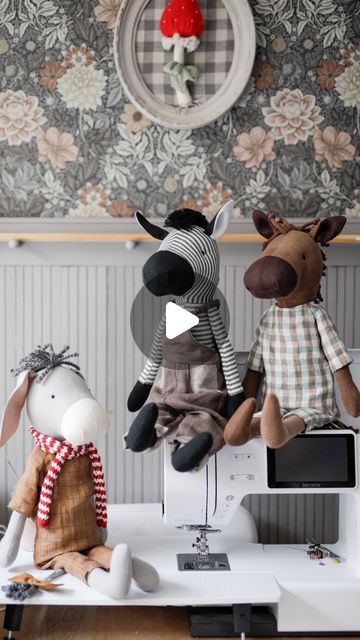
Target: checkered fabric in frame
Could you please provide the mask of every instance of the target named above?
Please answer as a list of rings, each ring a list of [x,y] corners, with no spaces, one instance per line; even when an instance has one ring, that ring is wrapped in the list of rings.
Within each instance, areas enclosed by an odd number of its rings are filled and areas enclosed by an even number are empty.
[[[263,393],[271,392],[277,395],[284,416],[294,414],[304,420],[307,431],[315,427],[319,427],[338,418],[339,413],[335,400],[333,373],[339,369],[351,363],[351,359],[338,335],[335,327],[327,313],[321,306],[314,302],[287,309],[273,305],[263,314],[256,331],[256,336],[249,355],[248,369],[265,373]]]
[[[207,0],[201,4],[204,21],[204,30],[200,38],[200,44],[197,50],[190,54],[186,52],[185,63],[196,65],[201,75],[195,84],[189,82],[188,86],[195,103],[202,104],[214,96],[224,83],[232,63],[234,47],[234,37],[231,21],[224,5],[221,0]],[[164,65],[173,59],[173,51],[164,51],[161,42],[162,37],[159,26],[160,18],[168,0],[149,0],[140,18],[136,38],[136,56],[140,72],[147,87],[158,99],[170,106],[177,106],[175,90],[171,87],[169,74],[163,72]]]

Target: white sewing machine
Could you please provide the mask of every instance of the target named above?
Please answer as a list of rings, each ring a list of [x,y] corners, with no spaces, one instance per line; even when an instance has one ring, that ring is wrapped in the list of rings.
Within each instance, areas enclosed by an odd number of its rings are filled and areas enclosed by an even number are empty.
[[[163,517],[161,505],[114,505],[109,508],[109,546],[121,541],[130,543],[133,553],[155,565],[160,574],[161,586],[157,592],[145,594],[133,586],[126,601],[115,601],[97,593],[70,575],[61,576],[64,588],[37,595],[31,599],[31,605],[134,606],[187,606],[191,608],[190,625],[192,634],[198,636],[243,636],[247,631],[252,636],[323,633],[340,635],[348,632],[358,636],[360,629],[360,436],[346,430],[315,432],[298,437],[288,445],[289,456],[285,456],[285,449],[269,453],[260,438],[240,447],[224,447],[205,469],[197,473],[179,475],[171,466],[165,443],[164,489]],[[258,543],[253,518],[240,504],[243,496],[257,493],[340,493],[339,538],[338,543],[328,546],[342,561],[336,565],[331,557],[324,560],[322,565],[306,556],[304,545],[264,545]],[[14,565],[8,570],[0,570],[0,584],[5,584],[9,576],[25,570],[44,579],[46,572],[34,569],[31,551],[21,551]],[[351,352],[354,362],[352,370],[355,379],[360,385],[360,350]],[[19,629],[16,604],[8,629]],[[360,420],[355,421],[343,415],[344,422],[360,427]],[[201,526],[194,554],[194,531]],[[12,604],[0,591],[0,604]],[[211,554],[206,547],[208,530],[216,531],[209,536]],[[240,353],[240,363],[245,364],[246,355]]]
[[[180,483],[171,465],[169,450],[165,452],[164,520],[168,524],[199,532],[193,553],[177,553],[179,571],[189,571],[194,577],[194,571],[235,571],[238,575],[238,589],[250,579],[257,579],[257,601],[269,604],[277,623],[277,631],[282,633],[319,632],[354,632],[360,630],[360,610],[358,605],[360,593],[360,436],[349,430],[320,430],[299,436],[279,450],[268,450],[260,437],[240,447],[224,447],[217,455],[212,457],[207,467],[195,474],[185,474]],[[215,530],[224,531],[236,513],[243,498],[250,494],[288,494],[311,493],[340,493],[339,538],[337,543],[327,546],[333,555],[325,560],[323,565],[309,559],[301,545],[262,545],[239,542],[237,549],[229,548],[226,540],[221,544],[223,533],[215,533],[207,542],[207,534]],[[199,635],[222,623],[219,611],[212,626],[210,617],[204,611],[192,617],[192,635]],[[352,371],[355,381],[360,384],[360,351],[352,351],[353,362]],[[360,419],[351,419],[342,412],[342,418],[353,426],[360,427]],[[245,354],[240,354],[240,366],[247,360]],[[241,608],[242,616],[250,616],[249,610]],[[232,594],[233,603],[238,602],[236,589]],[[249,592],[246,603],[254,603]],[[216,554],[208,553],[213,544]],[[341,401],[337,400],[342,411]]]

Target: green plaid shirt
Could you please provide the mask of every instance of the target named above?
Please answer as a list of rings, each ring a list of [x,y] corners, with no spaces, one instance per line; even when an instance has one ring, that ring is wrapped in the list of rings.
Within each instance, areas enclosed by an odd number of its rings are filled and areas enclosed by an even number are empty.
[[[249,355],[248,368],[255,371],[264,372],[263,393],[271,392],[277,395],[281,407],[288,413],[294,413],[294,409],[305,409],[299,412],[309,427],[318,426],[339,416],[339,412],[335,400],[333,372],[351,363],[351,359],[338,335],[335,327],[326,311],[318,304],[311,302],[291,308],[281,308],[274,304],[263,314],[256,330],[256,336]]]

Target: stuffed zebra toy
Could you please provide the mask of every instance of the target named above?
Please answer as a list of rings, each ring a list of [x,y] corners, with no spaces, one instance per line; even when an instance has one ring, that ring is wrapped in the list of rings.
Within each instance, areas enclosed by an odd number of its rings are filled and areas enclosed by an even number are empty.
[[[243,400],[243,391],[232,346],[230,342],[219,311],[219,301],[213,299],[219,279],[219,253],[216,240],[226,231],[233,205],[231,200],[223,206],[210,223],[201,212],[188,209],[182,209],[172,212],[165,221],[165,228],[160,228],[146,219],[139,211],[136,215],[137,221],[150,235],[161,241],[159,249],[148,259],[143,268],[143,281],[148,290],[155,296],[173,295],[176,304],[198,316],[199,322],[196,326],[172,339],[166,337],[164,316],[160,322],[153,343],[150,355],[140,376],[128,398],[128,409],[133,412],[140,410],[124,439],[126,448],[139,452],[157,447],[166,435],[172,447],[172,464],[177,471],[185,472],[198,468],[207,462],[209,456],[220,450],[224,443],[223,434],[227,418],[231,416]],[[151,403],[144,404],[150,394]]]

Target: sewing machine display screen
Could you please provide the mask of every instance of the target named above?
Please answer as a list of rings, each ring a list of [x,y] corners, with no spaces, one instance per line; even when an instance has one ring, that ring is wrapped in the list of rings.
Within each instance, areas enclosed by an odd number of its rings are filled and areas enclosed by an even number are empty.
[[[355,469],[355,461],[354,438],[352,434],[304,434],[292,439],[285,445],[279,449],[267,449],[268,473],[268,487],[273,488],[317,488],[352,487],[356,486]]]

